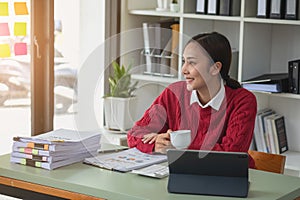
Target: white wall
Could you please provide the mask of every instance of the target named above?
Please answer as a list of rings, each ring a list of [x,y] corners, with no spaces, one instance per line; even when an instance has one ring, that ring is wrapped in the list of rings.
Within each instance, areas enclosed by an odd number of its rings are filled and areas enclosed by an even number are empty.
[[[78,116],[76,116],[76,120],[77,129],[82,130],[94,130],[103,125],[103,111],[102,104],[103,88],[104,54],[103,48],[104,46],[105,12],[105,4],[104,0],[80,0],[80,29],[79,33],[80,43],[80,64],[81,68],[78,75]]]
[[[105,25],[105,0],[55,0],[55,13],[56,19],[61,19],[64,35],[63,37],[64,45],[62,49],[64,57],[66,57],[72,67],[76,68],[78,72],[78,105],[77,107],[78,113],[68,127],[81,130],[96,129],[103,124],[102,105],[101,98],[103,95],[103,78],[101,78],[102,73],[100,69],[104,62],[104,59],[101,59],[101,53],[99,47],[103,46],[105,31],[104,33]],[[61,124],[61,126],[66,127],[66,120],[59,120],[60,116],[56,116],[56,124]]]

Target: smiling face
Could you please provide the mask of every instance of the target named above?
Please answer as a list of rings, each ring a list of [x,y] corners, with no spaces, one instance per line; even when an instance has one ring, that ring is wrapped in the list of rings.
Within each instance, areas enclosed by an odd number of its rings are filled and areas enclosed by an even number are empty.
[[[213,69],[212,70],[214,64],[207,53],[206,52],[198,43],[194,42],[190,42],[185,48],[184,50],[183,57],[183,61],[182,72],[186,80],[187,86],[188,91],[195,90],[201,90],[206,88],[207,90],[207,87],[210,83],[214,77],[212,73]]]

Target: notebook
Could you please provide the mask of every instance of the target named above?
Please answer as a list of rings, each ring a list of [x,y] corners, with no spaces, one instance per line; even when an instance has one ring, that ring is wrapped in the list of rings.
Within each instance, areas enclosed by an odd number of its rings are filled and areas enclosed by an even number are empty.
[[[198,194],[205,195],[229,196],[236,197],[247,197],[249,185],[248,178],[248,154],[241,152],[228,152],[185,150],[171,149],[167,151],[167,156],[169,168],[168,192],[173,193]]]

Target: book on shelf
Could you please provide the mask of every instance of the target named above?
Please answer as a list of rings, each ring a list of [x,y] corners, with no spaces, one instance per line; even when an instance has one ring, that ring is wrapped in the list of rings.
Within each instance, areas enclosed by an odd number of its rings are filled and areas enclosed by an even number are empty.
[[[254,135],[257,148],[258,151],[264,152],[268,153],[269,151],[267,138],[265,133],[266,131],[265,127],[264,118],[275,113],[272,109],[264,109],[257,112],[256,121],[254,131]]]
[[[277,148],[278,148],[276,144],[277,140],[276,142],[277,137],[277,135],[275,139],[275,133],[272,125],[272,121],[275,117],[280,116],[276,113],[273,114],[268,116],[264,118],[265,128],[265,133],[267,141],[267,145],[269,150],[269,153],[277,154],[278,153]]]
[[[273,119],[274,123],[273,121],[274,130],[276,134],[278,142],[275,144],[278,145],[279,152],[280,154],[288,150],[288,144],[287,137],[286,133],[285,120],[284,116],[280,116],[278,117]]]
[[[242,86],[247,89],[252,90],[270,92],[288,92],[289,90],[289,85],[288,80],[289,82],[289,77],[288,73],[272,73],[270,74],[265,74],[246,80],[241,82]]]
[[[89,131],[80,131],[64,129],[60,129],[52,131],[46,133],[31,137],[14,137],[13,140],[14,140],[12,148],[11,158],[11,162],[26,165],[33,166],[50,170],[63,166],[82,161],[86,158],[96,155],[98,150],[100,147],[100,142],[101,134],[97,131],[93,132]]]
[[[133,170],[138,169],[149,166],[154,164],[161,163],[167,161],[167,156],[165,155],[156,155],[144,153],[140,151],[136,148],[132,148],[130,149],[114,153],[106,154],[99,154],[96,156],[84,159],[84,163],[92,165],[97,167],[123,172],[127,172]]]

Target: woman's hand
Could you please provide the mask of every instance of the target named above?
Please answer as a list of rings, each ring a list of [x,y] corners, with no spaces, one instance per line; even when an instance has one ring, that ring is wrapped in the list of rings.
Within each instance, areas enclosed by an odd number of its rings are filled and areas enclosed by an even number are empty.
[[[172,132],[172,130],[170,129],[165,133],[157,134],[155,142],[155,147],[154,152],[162,153],[166,153],[167,149],[173,148],[170,141],[170,132]]]
[[[151,144],[155,142],[158,135],[157,133],[149,133],[151,134],[147,134],[143,136],[142,141],[143,143],[147,143]]]

